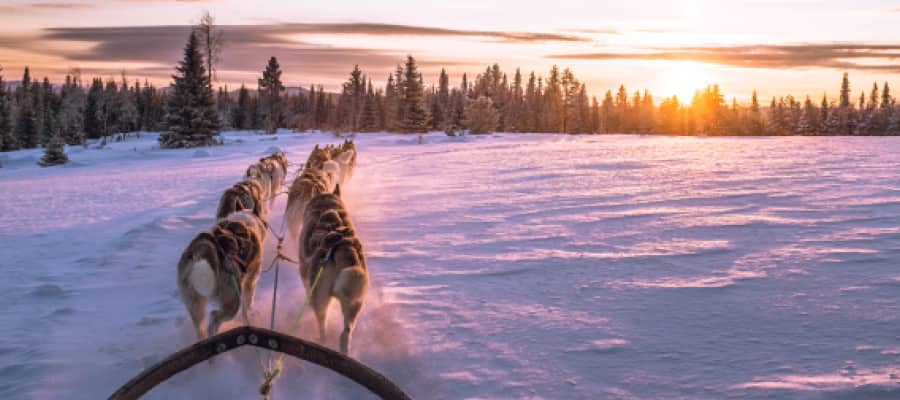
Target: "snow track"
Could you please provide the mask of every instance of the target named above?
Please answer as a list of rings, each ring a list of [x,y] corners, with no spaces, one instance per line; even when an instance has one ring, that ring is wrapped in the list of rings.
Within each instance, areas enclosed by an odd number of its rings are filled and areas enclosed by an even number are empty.
[[[343,193],[365,244],[373,285],[355,333],[353,356],[381,371],[420,399],[496,398],[815,399],[824,398],[900,398],[900,269],[900,140],[889,138],[686,138],[626,136],[503,135],[455,138],[431,135],[421,147],[415,137],[383,134],[358,136],[360,165]],[[193,331],[177,292],[175,270],[180,253],[196,233],[211,226],[219,195],[242,176],[245,167],[275,147],[284,150],[292,162],[303,161],[314,143],[339,142],[331,135],[282,133],[274,139],[239,132],[227,134],[228,145],[199,151],[153,151],[153,135],[110,145],[107,149],[70,149],[71,166],[41,169],[31,163],[38,151],[0,153],[5,168],[0,170],[0,272],[0,399],[101,399],[142,369],[193,341]],[[190,370],[151,392],[149,398],[255,398],[261,375],[252,349],[242,349]],[[355,384],[326,370],[291,360],[273,389],[275,398],[364,398]],[[277,326],[286,328],[304,293],[295,268],[282,265]],[[253,323],[267,327],[273,274],[261,276]],[[336,347],[341,312],[332,308],[329,346]],[[300,336],[315,338],[312,315],[305,316]],[[281,219],[285,201],[280,197],[268,219],[273,223]],[[270,235],[264,265],[268,265],[275,244]]]

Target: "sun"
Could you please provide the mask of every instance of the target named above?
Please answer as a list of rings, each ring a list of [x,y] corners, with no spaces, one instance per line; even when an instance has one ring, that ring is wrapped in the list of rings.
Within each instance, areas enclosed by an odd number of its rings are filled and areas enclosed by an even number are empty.
[[[678,96],[679,101],[683,103],[690,102],[696,91],[703,88],[710,83],[710,78],[707,69],[703,64],[691,61],[678,61],[672,63],[666,70],[663,79],[659,86],[660,91],[657,95],[664,97]]]

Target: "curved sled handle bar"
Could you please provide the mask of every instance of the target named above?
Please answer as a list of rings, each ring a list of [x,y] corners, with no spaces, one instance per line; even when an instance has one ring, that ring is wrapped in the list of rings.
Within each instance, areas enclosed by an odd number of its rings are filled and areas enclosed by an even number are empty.
[[[161,383],[182,371],[218,355],[246,345],[250,345],[291,355],[332,370],[354,381],[382,399],[412,400],[410,396],[383,375],[359,362],[345,355],[319,345],[291,336],[266,329],[248,326],[244,326],[230,330],[196,343],[189,347],[183,349],[143,371],[111,395],[108,400],[136,400]]]

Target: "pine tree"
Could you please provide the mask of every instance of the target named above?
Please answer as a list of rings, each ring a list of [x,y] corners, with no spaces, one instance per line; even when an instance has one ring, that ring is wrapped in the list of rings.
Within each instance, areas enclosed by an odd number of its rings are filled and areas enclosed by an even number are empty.
[[[88,138],[94,139],[101,137],[104,132],[103,128],[106,118],[104,112],[103,84],[101,79],[94,78],[86,99],[83,123],[84,130]]]
[[[21,99],[18,110],[17,121],[15,125],[15,129],[16,139],[22,148],[33,148],[37,146],[39,142],[39,135],[34,107],[34,101],[32,98],[33,95],[29,89]]]
[[[61,134],[57,132],[50,137],[43,156],[39,163],[41,166],[45,167],[64,164],[68,162],[68,158],[65,152],[65,142]]]
[[[265,132],[271,134],[276,132],[277,128],[283,125],[283,119],[284,117],[282,93],[286,90],[281,81],[281,76],[282,72],[277,60],[273,55],[269,60],[261,78],[258,81],[259,94],[258,99],[261,118]]]
[[[14,134],[12,123],[13,118],[12,109],[12,102],[11,95],[2,76],[2,68],[0,68],[0,151],[6,151],[17,150],[19,147],[18,141]]]
[[[360,128],[362,132],[374,132],[380,130],[380,125],[378,112],[377,97],[371,81],[368,81],[366,91],[360,124]]]
[[[432,114],[433,126],[439,130],[446,130],[447,126],[447,121],[450,105],[450,96],[449,77],[443,67],[439,76],[438,90],[436,96],[436,110]]]
[[[841,87],[840,92],[840,99],[839,108],[850,108],[850,86],[849,82],[848,73],[845,72],[843,75]]]
[[[233,120],[232,125],[235,129],[242,130],[251,129],[252,114],[250,96],[248,89],[242,84],[238,92],[237,105],[232,115]]]
[[[523,124],[522,131],[529,132],[533,132],[538,131],[540,106],[541,102],[537,86],[535,72],[530,72],[528,81],[526,85],[524,96],[524,105],[523,107],[525,115],[522,119],[525,123]]]
[[[425,133],[428,127],[429,117],[424,105],[424,94],[421,79],[415,59],[409,54],[404,69],[402,109],[403,114],[402,118],[401,131],[405,133]]]
[[[60,92],[60,113],[59,117],[61,133],[67,143],[72,145],[84,143],[83,119],[84,109],[84,94],[77,77],[67,74],[65,83]]]
[[[173,92],[167,103],[166,132],[159,137],[161,148],[172,148],[210,145],[215,143],[214,136],[218,134],[219,122],[216,113],[214,97],[210,88],[202,56],[199,51],[197,38],[192,31],[184,50],[184,58],[176,69],[179,74],[173,75]]]
[[[611,90],[607,90],[605,94],[600,113],[600,128],[602,132],[607,133],[613,132],[617,129],[617,125],[615,122],[615,106]]]
[[[541,114],[544,119],[544,125],[541,130],[544,132],[563,132],[565,129],[564,123],[565,117],[565,113],[563,101],[563,91],[559,68],[555,65],[552,66],[542,98],[544,103]]]
[[[493,133],[497,128],[499,121],[499,116],[489,97],[485,96],[481,96],[476,99],[468,103],[465,109],[465,120],[464,122],[470,133],[475,134],[486,134]]]
[[[365,102],[365,95],[366,87],[365,80],[358,65],[355,65],[349,79],[342,86],[342,91],[338,103],[338,116],[340,127],[354,133],[359,132],[360,128],[360,120],[362,116],[362,112]]]

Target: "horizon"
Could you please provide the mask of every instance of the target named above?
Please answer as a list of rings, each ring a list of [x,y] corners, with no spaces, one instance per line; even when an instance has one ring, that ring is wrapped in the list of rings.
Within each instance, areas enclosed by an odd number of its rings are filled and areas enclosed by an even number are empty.
[[[590,95],[599,97],[623,84],[630,92],[648,89],[659,100],[676,95],[684,102],[705,85],[718,84],[727,97],[746,103],[755,88],[762,103],[775,95],[819,99],[824,91],[830,99],[836,98],[842,72],[850,72],[853,94],[869,90],[872,82],[893,84],[900,73],[900,43],[888,41],[893,20],[900,16],[900,9],[886,1],[865,1],[850,5],[830,0],[793,0],[786,2],[746,0],[721,4],[706,0],[650,1],[614,6],[563,0],[547,11],[534,1],[484,4],[469,1],[431,6],[428,14],[416,13],[410,1],[398,0],[383,5],[342,1],[325,5],[281,6],[276,0],[249,5],[230,0],[214,1],[124,0],[108,3],[92,0],[70,1],[17,1],[0,6],[0,13],[12,17],[0,31],[0,61],[6,81],[18,81],[25,66],[30,66],[33,78],[60,82],[71,68],[79,68],[85,77],[118,77],[123,70],[132,79],[148,79],[158,86],[168,86],[190,27],[206,9],[222,28],[225,41],[216,86],[236,87],[243,83],[253,89],[269,55],[280,59],[286,86],[303,88],[320,84],[335,93],[356,63],[379,87],[408,53],[418,59],[426,84],[435,84],[441,68],[446,68],[455,87],[465,72],[471,78],[496,62],[510,75],[518,68],[544,77],[552,65],[571,69],[587,85]],[[515,9],[515,18],[497,18],[508,14]],[[860,29],[856,21],[866,21],[866,29]]]

